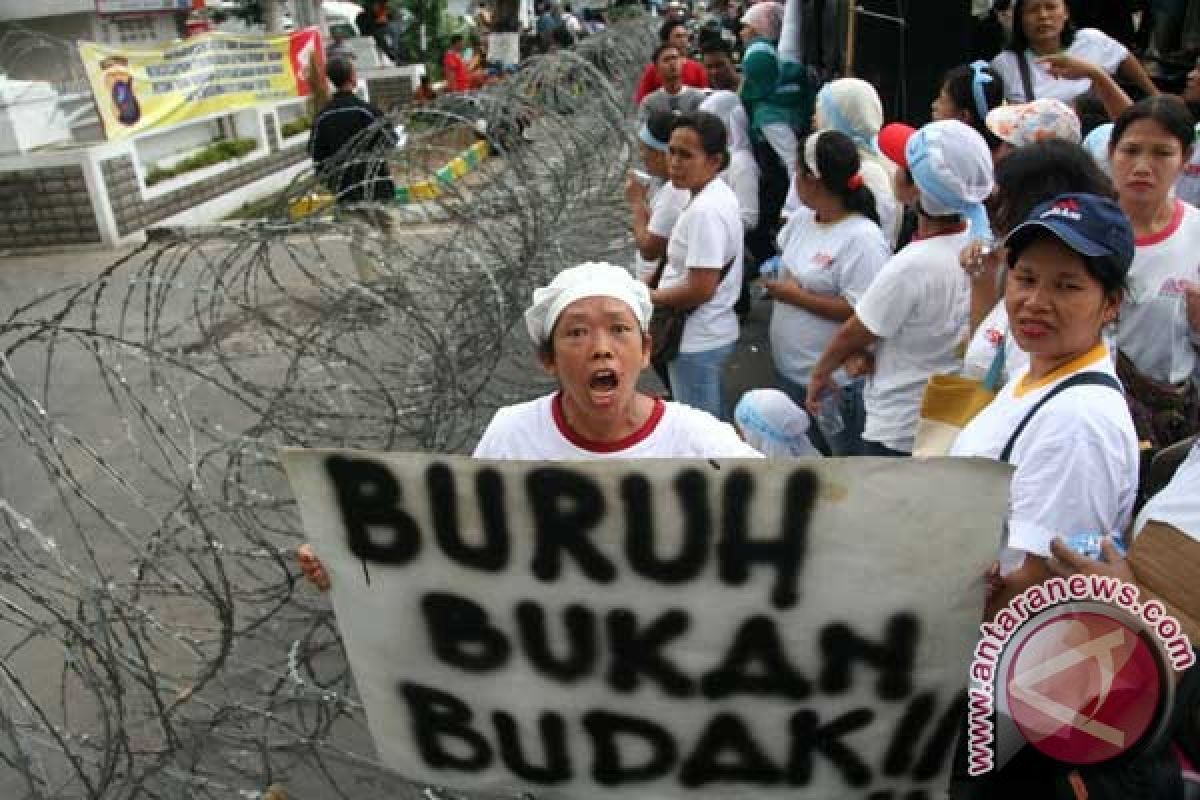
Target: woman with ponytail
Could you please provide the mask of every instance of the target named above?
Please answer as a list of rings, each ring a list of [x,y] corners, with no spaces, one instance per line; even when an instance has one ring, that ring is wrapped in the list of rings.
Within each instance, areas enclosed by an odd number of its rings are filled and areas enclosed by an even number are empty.
[[[962,363],[957,349],[968,322],[969,284],[957,256],[971,239],[990,237],[990,224],[982,202],[990,195],[994,185],[991,155],[982,135],[957,119],[932,122],[918,131],[902,126],[880,138],[880,148],[910,175],[917,191],[918,228],[914,241],[886,262],[813,367],[806,398],[810,412],[815,412],[826,394],[839,388],[838,370],[848,359],[873,346],[874,364],[863,391],[866,419],[863,435],[863,454],[878,456],[898,456],[911,454],[925,385],[932,375],[958,372]]]
[[[799,154],[795,187],[802,205],[782,229],[777,240],[782,255],[778,272],[763,281],[774,302],[770,326],[770,347],[779,385],[799,406],[805,403],[805,389],[817,360],[840,325],[854,313],[854,306],[892,253],[880,227],[873,192],[864,184],[861,161],[853,140],[838,131],[828,130],[809,136]],[[810,435],[817,447],[834,455],[858,455],[864,418],[862,381],[853,381],[840,373],[838,402],[845,430],[826,439],[810,425]]]

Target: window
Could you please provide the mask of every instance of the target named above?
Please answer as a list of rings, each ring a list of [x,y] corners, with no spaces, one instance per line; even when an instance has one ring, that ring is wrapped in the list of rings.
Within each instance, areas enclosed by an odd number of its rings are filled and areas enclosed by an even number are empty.
[[[160,38],[155,18],[151,16],[139,16],[135,17],[124,17],[115,19],[110,22],[110,38],[114,44],[131,45],[144,45],[156,43]]]

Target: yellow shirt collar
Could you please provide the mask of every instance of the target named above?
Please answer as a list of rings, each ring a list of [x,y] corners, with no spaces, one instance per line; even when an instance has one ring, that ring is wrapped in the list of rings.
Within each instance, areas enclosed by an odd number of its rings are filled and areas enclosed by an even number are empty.
[[[1029,392],[1042,388],[1074,373],[1078,372],[1109,355],[1107,345],[1102,341],[1097,346],[1038,380],[1030,381],[1027,372],[1020,378],[1014,390],[1014,396],[1020,398]]]

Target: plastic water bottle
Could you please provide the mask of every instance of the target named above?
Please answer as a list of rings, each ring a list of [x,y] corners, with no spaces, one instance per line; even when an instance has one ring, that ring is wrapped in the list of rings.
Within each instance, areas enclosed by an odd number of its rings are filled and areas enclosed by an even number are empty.
[[[840,392],[835,390],[826,393],[821,400],[816,417],[816,422],[823,435],[828,438],[842,433],[845,429],[845,424],[840,409]]]
[[[1064,541],[1069,548],[1089,558],[1104,561],[1102,542],[1106,535],[1098,532],[1084,532],[1065,537]],[[1122,556],[1126,555],[1126,548],[1118,537],[1111,537],[1114,544]]]
[[[759,275],[764,278],[773,279],[777,276],[782,262],[780,255],[775,255],[763,261],[759,266]]]

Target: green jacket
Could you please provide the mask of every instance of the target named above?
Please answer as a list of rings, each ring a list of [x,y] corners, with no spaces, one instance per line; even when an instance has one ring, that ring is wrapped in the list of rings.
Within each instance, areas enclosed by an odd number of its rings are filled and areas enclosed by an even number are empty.
[[[743,80],[739,94],[746,109],[752,138],[761,139],[762,126],[776,123],[786,123],[799,133],[809,129],[814,105],[814,91],[807,69],[801,64],[780,59],[774,44],[766,38],[758,37],[753,40],[745,50],[742,61]]]

